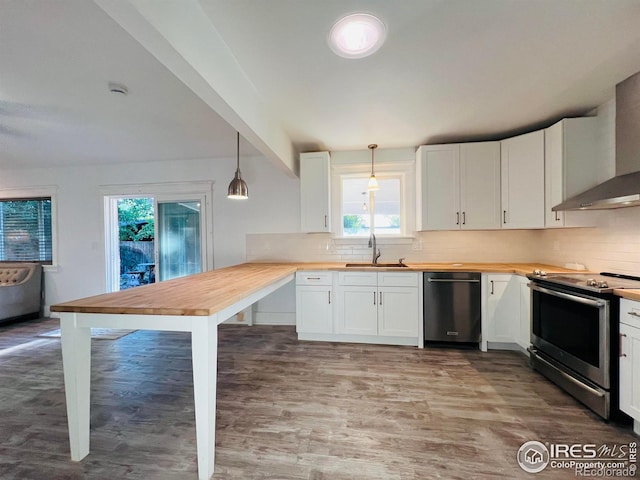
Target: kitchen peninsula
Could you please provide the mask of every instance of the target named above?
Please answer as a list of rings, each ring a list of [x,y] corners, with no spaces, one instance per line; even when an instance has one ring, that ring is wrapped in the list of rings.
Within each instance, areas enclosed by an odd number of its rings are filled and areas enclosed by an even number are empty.
[[[255,264],[239,265],[122,291],[81,299],[52,306],[51,311],[60,313],[65,389],[72,461],[81,461],[89,452],[90,422],[90,387],[91,327],[139,329],[191,332],[198,466],[200,480],[208,479],[214,472],[217,344],[217,325],[294,279],[296,271],[309,270],[355,270],[343,263]],[[524,274],[536,269],[545,269],[549,272],[568,271],[562,268],[536,264],[459,263],[431,263],[427,264],[410,264],[406,267],[355,267],[357,269],[429,271],[458,270],[501,273]]]

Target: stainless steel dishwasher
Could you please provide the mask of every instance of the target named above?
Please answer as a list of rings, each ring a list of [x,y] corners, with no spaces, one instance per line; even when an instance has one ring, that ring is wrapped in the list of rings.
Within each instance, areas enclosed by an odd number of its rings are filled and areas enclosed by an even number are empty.
[[[481,274],[469,272],[424,272],[424,340],[428,342],[443,342],[476,343],[480,342],[481,330]]]

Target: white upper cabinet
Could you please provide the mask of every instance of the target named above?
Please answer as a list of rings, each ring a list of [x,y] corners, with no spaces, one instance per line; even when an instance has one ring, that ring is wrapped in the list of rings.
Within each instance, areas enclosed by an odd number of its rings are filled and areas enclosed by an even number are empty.
[[[459,212],[460,208],[459,183],[459,168],[460,148],[458,144],[449,145],[432,145],[419,147],[416,160],[417,177],[417,230],[452,230],[460,228]]]
[[[502,228],[509,229],[543,228],[545,224],[544,173],[544,131],[540,130],[501,141],[501,172]]]
[[[598,183],[597,164],[598,158],[597,139],[597,117],[565,118],[544,131],[545,137],[545,227],[549,228],[569,226],[589,226],[580,222],[586,217],[575,216],[569,218],[564,212],[552,212],[552,207]]]
[[[301,231],[310,233],[331,231],[331,221],[330,214],[331,210],[330,193],[330,157],[329,152],[314,152],[300,154],[301,225]]]
[[[501,202],[500,189],[500,142],[463,143],[460,147],[460,202],[461,216],[460,223],[461,229],[499,229],[501,220],[500,211]]]
[[[421,146],[417,153],[418,209],[418,230],[444,230],[500,228],[500,142],[483,142],[479,143]]]

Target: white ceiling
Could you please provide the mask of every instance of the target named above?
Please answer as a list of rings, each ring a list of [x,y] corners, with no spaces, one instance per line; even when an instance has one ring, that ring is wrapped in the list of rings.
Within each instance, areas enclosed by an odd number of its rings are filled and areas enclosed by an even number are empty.
[[[560,117],[583,114],[614,96],[614,85],[640,69],[640,0],[168,0],[160,3],[152,0],[31,0],[0,0],[0,166],[28,166],[235,156],[235,129],[269,159],[291,169],[295,151],[365,149],[370,142],[383,148],[415,146],[426,143],[493,139],[547,125]],[[351,61],[333,55],[325,40],[333,21],[356,10],[377,14],[388,26],[387,43],[372,57]],[[106,85],[111,80],[126,83],[131,93],[126,97],[109,94]],[[256,151],[243,145],[249,155]]]

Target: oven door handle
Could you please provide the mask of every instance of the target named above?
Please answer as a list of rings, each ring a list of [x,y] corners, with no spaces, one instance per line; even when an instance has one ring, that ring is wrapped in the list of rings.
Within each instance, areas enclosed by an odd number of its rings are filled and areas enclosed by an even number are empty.
[[[596,300],[580,296],[553,290],[546,288],[533,284],[529,284],[531,289],[547,294],[568,300],[599,308],[606,307],[606,301],[600,300]]]
[[[545,359],[540,357],[540,355],[536,355],[536,360],[541,362],[554,369],[558,373],[566,379],[573,383],[577,386],[583,389],[588,391],[594,395],[598,397],[603,397],[605,394],[601,391],[594,388],[578,380],[572,376],[561,370],[553,365]]]

